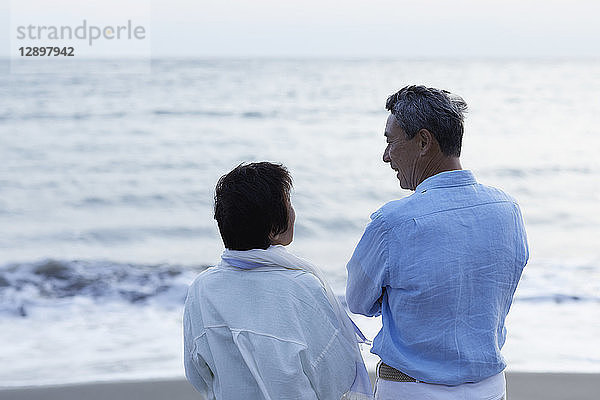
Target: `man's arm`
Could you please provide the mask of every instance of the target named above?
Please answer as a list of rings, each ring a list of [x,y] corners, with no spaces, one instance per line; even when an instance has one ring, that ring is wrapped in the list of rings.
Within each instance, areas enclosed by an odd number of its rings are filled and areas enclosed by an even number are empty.
[[[387,229],[382,214],[378,211],[371,216],[372,220],[367,227],[350,260],[347,265],[348,277],[346,291],[346,297],[349,308],[352,312],[368,316],[375,316],[381,314],[381,302],[387,281],[388,269],[388,250]]]

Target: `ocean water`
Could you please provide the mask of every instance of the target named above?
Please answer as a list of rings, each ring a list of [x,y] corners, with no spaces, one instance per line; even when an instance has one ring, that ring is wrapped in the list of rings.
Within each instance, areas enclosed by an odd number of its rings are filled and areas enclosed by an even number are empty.
[[[212,215],[213,188],[218,178],[240,162],[268,160],[285,163],[294,178],[293,202],[297,212],[296,237],[289,249],[323,267],[340,298],[344,295],[345,265],[371,214],[385,202],[406,196],[390,167],[382,162],[386,97],[404,85],[418,83],[448,89],[464,97],[470,107],[463,144],[462,166],[473,171],[481,182],[504,189],[521,202],[532,252],[507,322],[508,337],[504,352],[511,370],[536,371],[600,372],[600,241],[600,106],[600,61],[567,60],[154,60],[149,73],[132,73],[124,66],[108,71],[100,61],[82,67],[41,73],[0,73],[0,386],[5,386],[182,376],[180,314],[187,286],[199,272],[217,261],[223,248]],[[379,328],[380,320],[355,317],[360,326],[373,338]],[[364,351],[369,365],[376,359]]]

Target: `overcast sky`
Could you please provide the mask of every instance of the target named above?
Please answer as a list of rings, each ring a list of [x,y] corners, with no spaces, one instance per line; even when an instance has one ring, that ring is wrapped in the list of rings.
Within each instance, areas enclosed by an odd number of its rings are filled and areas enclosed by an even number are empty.
[[[118,8],[100,0],[94,3],[95,12],[85,11],[80,15],[92,20],[103,14],[134,19],[148,10],[152,56],[246,57],[251,56],[332,57],[388,57],[395,58],[418,57],[584,57],[600,58],[600,0],[489,0],[458,0],[454,1],[430,0],[409,1],[371,0],[304,0],[300,1],[280,0],[163,0],[145,1],[135,0],[133,7],[123,7],[127,0],[122,0]],[[39,17],[45,23],[58,23],[64,16],[65,7],[70,8],[75,19],[79,18],[77,11],[82,2],[73,0],[37,0],[41,6],[30,9],[32,20]],[[0,21],[4,31],[0,43],[4,55],[8,54],[11,16],[11,1],[1,0]],[[14,0],[16,4],[25,4],[36,0]]]

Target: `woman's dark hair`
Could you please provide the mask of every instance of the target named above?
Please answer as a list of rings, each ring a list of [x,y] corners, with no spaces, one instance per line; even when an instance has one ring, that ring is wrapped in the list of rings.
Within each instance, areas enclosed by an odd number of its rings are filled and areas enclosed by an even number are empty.
[[[292,179],[284,165],[265,162],[258,163],[240,164],[227,174],[221,177],[216,185],[215,196],[214,217],[217,222],[222,239],[226,248],[233,250],[267,249],[270,245],[270,236],[285,232],[288,227],[288,205]]]

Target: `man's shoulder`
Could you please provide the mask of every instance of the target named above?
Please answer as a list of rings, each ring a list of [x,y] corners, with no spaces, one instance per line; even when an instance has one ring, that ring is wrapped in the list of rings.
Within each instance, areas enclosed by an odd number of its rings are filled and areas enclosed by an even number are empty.
[[[450,193],[445,190],[453,190],[456,188],[441,188],[433,190],[419,192],[415,192],[403,198],[390,201],[385,204],[371,215],[371,220],[382,225],[391,224],[395,225],[432,213],[441,211],[448,207],[455,207],[455,202],[466,203],[473,205],[477,204],[506,202],[511,203],[518,207],[518,203],[515,198],[499,188],[479,183],[477,183],[468,190],[462,190],[457,194],[456,192]]]
[[[417,212],[416,202],[418,201],[415,193],[413,193],[403,198],[387,202],[371,215],[372,221],[378,220],[384,223],[388,223],[392,221],[396,223],[413,218]]]
[[[483,196],[488,197],[490,201],[503,202],[509,202],[518,205],[518,203],[516,199],[502,189],[495,187],[479,183],[476,185],[479,193]]]

